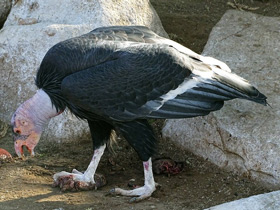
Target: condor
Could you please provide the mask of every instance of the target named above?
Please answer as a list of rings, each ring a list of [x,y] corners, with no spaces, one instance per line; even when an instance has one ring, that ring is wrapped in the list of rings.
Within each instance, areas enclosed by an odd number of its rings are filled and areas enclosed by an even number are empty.
[[[49,50],[42,61],[36,76],[37,93],[18,108],[14,114],[11,121],[14,135],[14,144],[17,155],[21,157],[23,153],[23,146],[26,146],[30,153],[34,156],[34,149],[38,142],[45,126],[49,119],[61,113],[67,108],[79,118],[87,120],[91,133],[94,146],[94,152],[92,160],[84,173],[74,170],[70,173],[66,172],[60,172],[54,175],[54,182],[63,189],[93,189],[95,185],[94,175],[112,131],[115,130],[123,136],[136,151],[143,162],[145,180],[144,186],[133,190],[113,189],[113,193],[135,197],[130,201],[139,201],[149,197],[156,189],[156,184],[153,177],[151,158],[156,151],[156,139],[152,129],[147,120],[151,118],[187,118],[206,115],[213,111],[221,109],[225,101],[237,98],[246,99],[267,106],[266,97],[261,93],[246,80],[232,73],[227,65],[213,58],[201,56],[173,41],[159,36],[144,26],[115,26],[96,29],[87,34],[58,43]]]

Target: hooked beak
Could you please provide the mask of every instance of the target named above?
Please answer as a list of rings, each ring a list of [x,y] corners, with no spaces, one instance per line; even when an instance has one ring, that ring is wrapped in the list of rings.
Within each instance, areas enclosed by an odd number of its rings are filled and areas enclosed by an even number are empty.
[[[19,140],[15,140],[14,145],[15,151],[19,158],[23,158],[24,156],[23,147],[25,146],[32,157],[33,156],[35,155],[34,150],[35,147],[32,147],[30,144],[29,146],[27,140],[23,140],[17,139]]]
[[[14,145],[15,151],[19,158],[23,158],[24,154],[23,147],[26,147],[31,156],[35,156],[34,149],[39,141],[41,135],[39,134],[41,133],[32,132],[31,134],[27,135],[22,135],[14,134]]]

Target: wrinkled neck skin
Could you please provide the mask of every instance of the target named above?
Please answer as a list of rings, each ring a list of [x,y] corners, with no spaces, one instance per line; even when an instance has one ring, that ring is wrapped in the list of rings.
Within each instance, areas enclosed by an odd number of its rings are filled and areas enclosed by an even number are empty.
[[[42,133],[44,129],[44,128],[51,118],[56,116],[62,112],[57,112],[56,108],[52,105],[50,98],[42,89],[39,89],[34,96],[26,101],[16,110],[15,115],[19,115],[23,118],[31,120],[34,124],[34,129],[35,129],[37,133]]]

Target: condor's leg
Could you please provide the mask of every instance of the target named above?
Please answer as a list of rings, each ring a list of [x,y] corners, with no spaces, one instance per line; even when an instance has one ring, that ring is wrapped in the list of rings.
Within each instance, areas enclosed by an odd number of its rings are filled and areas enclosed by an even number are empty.
[[[95,173],[100,160],[103,154],[106,147],[106,143],[109,139],[112,131],[112,126],[104,122],[100,121],[88,121],[91,133],[94,146],[94,153],[91,161],[86,171],[83,174],[75,169],[70,173],[63,171],[55,174],[53,178],[54,178],[54,186],[59,186],[62,191],[71,190],[69,191],[82,190],[88,190],[95,189],[102,186],[106,183],[105,179],[101,176],[97,176]]]
[[[117,127],[124,137],[136,151],[143,162],[144,174],[145,181],[144,182],[144,186],[137,188],[133,190],[126,190],[119,188],[112,189],[111,192],[117,194],[135,197],[130,200],[130,202],[137,202],[147,198],[151,196],[156,189],[156,184],[153,176],[151,156],[155,153],[156,145],[156,139],[154,135],[153,131],[151,127],[146,120],[139,120],[135,121],[118,124]]]

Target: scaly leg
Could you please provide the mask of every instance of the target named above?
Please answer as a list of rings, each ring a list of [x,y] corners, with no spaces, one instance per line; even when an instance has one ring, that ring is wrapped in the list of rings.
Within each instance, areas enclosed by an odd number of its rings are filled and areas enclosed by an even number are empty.
[[[152,163],[151,158],[147,161],[143,162],[144,172],[145,181],[144,186],[133,190],[124,190],[120,188],[116,188],[111,190],[110,192],[113,193],[120,195],[129,196],[138,196],[131,199],[130,202],[138,202],[144,199],[149,198],[156,189],[156,184],[154,180],[152,168]]]
[[[54,182],[54,186],[59,186],[63,192],[68,190],[72,191],[81,190],[87,190],[96,189],[106,184],[106,182],[104,178],[100,178],[96,177],[95,179],[95,174],[97,167],[106,147],[106,143],[104,145],[99,147],[99,148],[94,150],[94,154],[92,159],[86,171],[83,173],[80,172],[75,169],[73,169],[72,173],[66,172],[64,171],[57,173],[53,176]],[[96,178],[96,183],[95,181]]]

